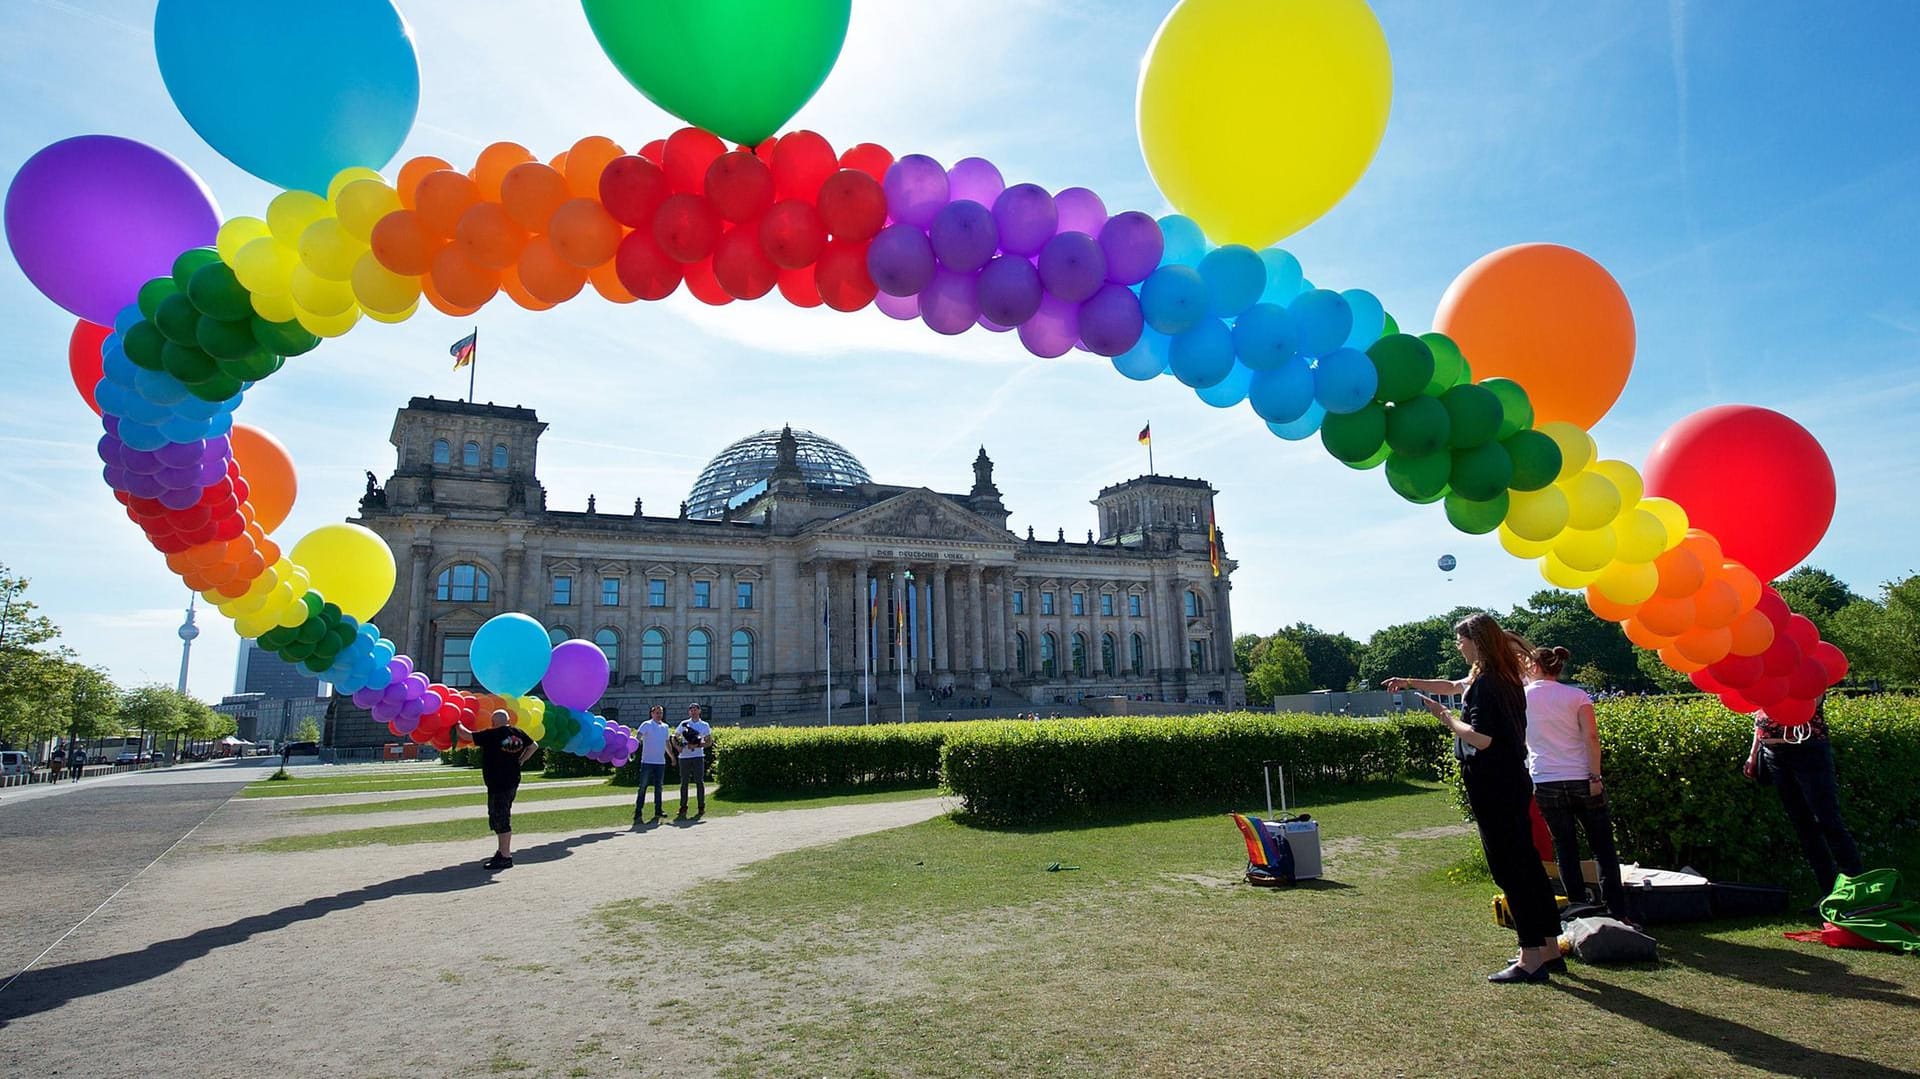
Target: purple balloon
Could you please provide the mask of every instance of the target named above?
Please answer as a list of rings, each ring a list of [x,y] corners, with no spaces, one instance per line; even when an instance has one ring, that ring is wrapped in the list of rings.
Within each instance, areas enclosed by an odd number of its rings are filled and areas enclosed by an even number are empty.
[[[209,190],[185,165],[161,151],[129,139],[107,135],[84,135],[63,140],[38,151],[17,173],[7,194],[4,217],[8,243],[23,272],[44,295],[76,316],[108,327],[148,279],[169,275],[174,259],[186,249],[212,245],[221,219]]]
[[[957,335],[972,327],[980,312],[977,296],[977,279],[975,275],[942,268],[938,271],[920,298],[922,319],[929,328],[944,335]]]
[[[1158,266],[1164,253],[1164,237],[1158,223],[1149,215],[1136,211],[1127,211],[1110,218],[1100,229],[1099,242],[1107,261],[1107,281],[1129,286],[1144,281]]]
[[[915,295],[925,288],[932,278],[936,263],[932,247],[925,233],[911,224],[896,224],[885,227],[874,239],[868,251],[868,270],[879,291],[896,296]]]
[[[419,698],[421,708],[423,712],[437,712],[445,702],[439,693],[430,690]]]
[[[151,499],[159,499],[167,491],[154,476],[128,472],[125,476],[128,485],[123,490],[135,497]],[[187,508],[183,506],[171,508]]]
[[[950,197],[948,176],[937,161],[925,155],[911,154],[900,158],[890,167],[883,182],[889,212],[893,220],[915,226],[923,230],[929,226],[938,210],[948,202]]]
[[[381,698],[383,691],[364,687],[353,692],[352,700],[355,705],[362,708],[372,708]]]
[[[393,659],[389,661],[388,668],[392,678],[396,680],[405,678],[414,672],[414,665],[410,657],[404,654],[396,654]]]
[[[187,510],[198,502],[202,492],[196,487],[180,488],[166,488],[162,479],[156,477],[154,482],[162,488],[157,500],[168,509],[177,510]]]
[[[942,207],[936,215],[930,228],[930,241],[934,254],[944,268],[969,275],[984,266],[994,255],[998,245],[998,236],[992,213],[981,203],[969,200],[959,200]]]
[[[419,725],[420,719],[419,715],[409,715],[404,712],[390,721],[396,733],[403,735],[411,734]]]
[[[993,333],[1003,333],[1007,332],[1013,328],[993,321],[984,315],[975,321],[977,325]]]
[[[1006,186],[1001,173],[991,162],[979,157],[969,157],[959,160],[948,172],[950,192],[949,196],[953,201],[970,200],[990,207]]]
[[[154,452],[154,456],[164,465],[173,467],[196,466],[201,462],[209,444],[201,439],[189,442],[179,443],[171,443]]]
[[[1040,252],[1038,268],[1041,279],[1048,292],[1071,303],[1083,302],[1099,290],[1106,278],[1106,260],[1097,241],[1087,234],[1078,232],[1063,232],[1048,240]]]
[[[1063,355],[1074,347],[1079,337],[1079,306],[1049,294],[1043,300],[1036,314],[1019,327],[1019,338],[1032,354],[1044,358],[1053,358]]]
[[[132,473],[144,476],[154,476],[159,474],[166,466],[159,456],[157,451],[147,451],[123,449],[122,458],[125,468]]]
[[[1082,305],[1079,318],[1080,338],[1089,351],[1107,357],[1119,356],[1131,349],[1139,342],[1144,326],[1143,314],[1137,296],[1126,286],[1109,283],[1104,285]]]
[[[172,490],[192,489],[198,492],[200,488],[199,480],[200,470],[196,465],[182,468],[163,467],[156,477],[162,485]]]
[[[1072,187],[1061,191],[1055,196],[1058,218],[1058,231],[1063,233],[1073,231],[1097,237],[1108,218],[1106,207],[1097,194],[1085,187]]]
[[[875,306],[890,318],[904,321],[918,319],[920,312],[920,305],[917,296],[912,295],[897,297],[882,291],[875,295]]]
[[[984,317],[1003,328],[1019,326],[1034,316],[1042,301],[1044,291],[1039,272],[1029,260],[1019,256],[1008,255],[996,257],[978,275],[977,303]]]
[[[609,684],[610,670],[606,655],[592,642],[573,638],[554,646],[546,673],[541,680],[549,700],[569,708],[588,709],[603,695]]]
[[[1029,256],[1037,255],[1043,246],[1056,232],[1058,220],[1054,199],[1042,188],[1030,182],[1008,187],[996,200],[993,207],[993,214],[999,233],[1001,250],[1008,253]]]

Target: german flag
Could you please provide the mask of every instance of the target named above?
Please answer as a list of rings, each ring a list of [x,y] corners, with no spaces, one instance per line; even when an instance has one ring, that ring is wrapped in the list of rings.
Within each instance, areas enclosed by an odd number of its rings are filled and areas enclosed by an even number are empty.
[[[1149,424],[1143,427],[1138,436],[1138,444],[1150,446],[1151,440],[1151,429]]]
[[[473,333],[454,343],[449,350],[449,354],[455,358],[454,371],[464,367],[473,362],[477,348],[477,327]]]
[[[1220,577],[1220,562],[1217,541],[1217,533],[1213,511],[1210,507],[1208,518],[1208,553],[1212,576],[1216,578]]]

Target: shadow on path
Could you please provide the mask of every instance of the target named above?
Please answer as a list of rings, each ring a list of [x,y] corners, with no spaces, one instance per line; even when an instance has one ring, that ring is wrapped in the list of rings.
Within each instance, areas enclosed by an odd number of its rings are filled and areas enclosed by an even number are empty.
[[[494,877],[471,859],[457,863],[307,901],[151,944],[137,951],[26,971],[0,997],[0,1030],[17,1019],[47,1011],[76,1000],[121,989],[163,976],[187,962],[226,947],[243,944],[255,936],[398,896],[453,893],[488,886]],[[578,848],[625,833],[604,830],[523,848],[514,855],[517,867],[561,860]]]

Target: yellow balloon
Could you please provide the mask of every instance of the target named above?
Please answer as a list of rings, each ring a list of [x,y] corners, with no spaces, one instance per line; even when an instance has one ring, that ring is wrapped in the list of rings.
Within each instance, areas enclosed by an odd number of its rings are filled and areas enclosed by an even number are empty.
[[[1620,492],[1603,475],[1589,471],[1583,471],[1557,484],[1567,496],[1570,509],[1569,526],[1580,529],[1598,529],[1611,523],[1621,510]]]
[[[370,314],[391,314],[406,311],[413,307],[421,296],[421,283],[419,279],[394,273],[383,266],[370,251],[360,256],[353,269],[350,282],[355,299]]]
[[[1665,541],[1663,552],[1679,545],[1685,538],[1690,525],[1688,516],[1684,508],[1669,499],[1658,497],[1648,497],[1642,499],[1637,507],[1657,517],[1665,530]]]
[[[1363,0],[1181,0],[1166,17],[1143,59],[1137,95],[1137,127],[1144,158],[1159,189],[1177,210],[1193,218],[1214,242],[1265,247],[1318,219],[1347,193],[1364,173],[1385,132],[1392,96],[1392,66],[1387,43],[1376,18]]]
[[[311,224],[303,234],[299,246],[301,262],[319,276],[330,281],[345,281],[349,279],[357,262],[369,249],[366,244],[350,236],[336,217],[324,217]]]
[[[1641,501],[1644,491],[1644,483],[1638,471],[1627,462],[1613,459],[1603,459],[1592,463],[1587,469],[1603,476],[1617,489],[1623,510],[1634,506]]]
[[[222,260],[230,267],[235,266],[240,249],[252,241],[270,237],[270,232],[265,220],[242,215],[225,222],[217,232],[215,247]]]
[[[518,712],[521,717],[532,722],[539,723],[543,722],[546,705],[544,701],[539,698],[530,696],[523,696],[518,699]]]
[[[1562,466],[1557,479],[1563,481],[1583,471],[1596,458],[1597,450],[1594,440],[1586,431],[1571,423],[1564,421],[1553,421],[1538,425],[1537,430],[1553,439],[1561,450]]]
[[[1570,510],[1565,493],[1555,486],[1550,485],[1537,491],[1509,491],[1509,511],[1505,518],[1505,526],[1519,538],[1535,542],[1550,542],[1567,526]]]
[[[1625,563],[1649,563],[1667,550],[1666,533],[1660,519],[1640,505],[1622,512],[1612,526],[1617,541],[1616,558]]]
[[[292,299],[301,310],[325,318],[339,316],[354,307],[355,301],[351,288],[345,281],[324,279],[304,264],[295,268],[290,283]]]
[[[375,170],[364,166],[351,166],[337,172],[328,184],[327,201],[337,206],[340,202],[347,187],[357,182],[368,181],[385,184],[381,174]]]
[[[1568,528],[1554,541],[1553,554],[1569,568],[1584,572],[1596,572],[1604,569],[1614,558],[1616,542],[1613,530],[1609,526],[1590,530]]]
[[[331,338],[342,336],[358,323],[361,312],[357,305],[351,305],[345,313],[339,315],[323,316],[305,310],[295,305],[294,318],[301,326],[317,336]]]
[[[231,263],[236,277],[244,287],[254,294],[284,292],[287,288],[293,271],[299,264],[297,252],[268,235],[253,239],[240,247]]]
[[[279,612],[275,620],[276,624],[285,628],[295,628],[302,624],[311,613],[300,599],[296,598],[293,602],[289,604]]]
[[[1541,558],[1550,552],[1552,546],[1551,541],[1538,541],[1524,538],[1518,535],[1504,523],[1497,530],[1500,543],[1505,550],[1516,557],[1529,560]]]
[[[1605,568],[1592,586],[1608,599],[1624,606],[1635,606],[1644,603],[1654,595],[1658,582],[1658,572],[1650,562],[1630,563],[1616,560]]]
[[[378,322],[389,324],[398,324],[408,321],[418,310],[420,304],[416,301],[404,310],[396,313],[387,313],[377,312],[363,307],[362,312],[368,318]]]
[[[1540,573],[1547,582],[1561,588],[1572,589],[1581,589],[1598,579],[1601,570],[1579,570],[1569,566],[1551,551],[1539,560]]]
[[[295,320],[297,312],[290,295],[286,290],[271,293],[256,291],[252,293],[251,300],[253,310],[264,319],[275,322],[283,322]]]
[[[292,548],[290,559],[306,571],[314,588],[347,615],[363,622],[372,618],[389,599],[396,580],[396,565],[390,549],[379,536],[363,526],[346,523],[333,523],[320,526],[299,540]]]
[[[326,200],[310,192],[290,189],[275,197],[269,204],[266,220],[273,237],[290,247],[296,246],[307,227],[317,220],[331,214]]]
[[[345,185],[334,200],[337,218],[350,236],[363,243],[370,242],[371,233],[376,224],[387,214],[402,209],[396,192],[377,177],[372,179],[357,179]]]
[[[273,628],[276,623],[258,612],[234,618],[234,626],[237,634],[246,638],[258,638]]]

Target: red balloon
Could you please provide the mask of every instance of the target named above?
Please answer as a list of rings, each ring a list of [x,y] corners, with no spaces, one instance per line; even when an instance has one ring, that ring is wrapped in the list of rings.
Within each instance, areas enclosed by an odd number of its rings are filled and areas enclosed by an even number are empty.
[[[1778,725],[1791,727],[1805,724],[1811,720],[1815,712],[1818,696],[1818,692],[1805,696],[1793,695],[1766,707],[1767,718]]]
[[[1788,618],[1786,629],[1787,635],[1804,652],[1811,652],[1821,641],[1819,630],[1812,621],[1803,615],[1795,613]]]
[[[638,154],[646,159],[651,161],[658,165],[663,163],[665,154],[665,139],[655,139],[643,145]]]
[[[821,186],[839,167],[831,146],[824,137],[812,131],[801,130],[786,134],[780,138],[773,152],[772,168],[777,199],[797,198],[809,201],[817,199]]]
[[[887,213],[886,195],[879,181],[863,172],[844,168],[824,181],[819,190],[817,202],[824,224],[835,239],[862,243],[874,237],[886,223]]]
[[[1817,660],[1810,656],[1803,656],[1795,670],[1788,678],[1788,693],[1793,698],[1814,698],[1827,688],[1828,683],[1826,670]]]
[[[810,308],[821,306],[823,302],[815,278],[815,270],[811,265],[782,271],[778,283],[779,291],[788,302],[797,307]]]
[[[1742,714],[1750,714],[1758,710],[1759,706],[1754,703],[1738,692],[1730,691],[1719,695],[1722,704],[1730,710]]]
[[[687,264],[684,268],[686,286],[689,292],[702,302],[712,306],[722,306],[732,302],[734,298],[717,279],[711,259]]]
[[[882,181],[894,160],[894,156],[885,148],[873,143],[862,143],[851,148],[841,155],[839,163],[843,169],[857,170],[867,174],[876,181]]]
[[[715,247],[712,262],[715,277],[728,294],[738,299],[751,300],[759,298],[771,290],[777,281],[779,270],[762,249],[757,234],[759,230],[751,226],[742,226],[730,230],[721,237]]]
[[[709,202],[700,196],[689,194],[675,194],[666,199],[655,216],[652,229],[655,240],[664,252],[679,262],[690,263],[707,258],[719,237],[722,222]]]
[[[1836,646],[1830,642],[1820,641],[1812,651],[1812,658],[1819,663],[1826,673],[1828,685],[1835,684],[1845,679],[1850,669],[1850,664],[1846,655]]]
[[[735,223],[746,222],[757,218],[772,205],[774,197],[774,173],[750,152],[734,151],[720,156],[710,165],[705,176],[704,189],[707,198],[722,218]]]
[[[1788,637],[1781,633],[1761,656],[1766,676],[1784,678],[1788,676],[1797,668],[1802,655],[1799,646]]]
[[[1712,532],[1720,541],[1726,557],[1742,562],[1762,580],[1774,579],[1804,559],[1824,536],[1835,508],[1835,481],[1830,461],[1817,440],[1794,420],[1758,406],[1724,405],[1699,411],[1671,427],[1649,453],[1643,471],[1646,495],[1670,498],[1686,508],[1691,526]]]
[[[1764,675],[1764,661],[1758,656],[1748,656],[1730,655],[1708,668],[1720,683],[1728,688],[1738,690],[1750,686]]]
[[[1705,668],[1692,672],[1689,676],[1689,680],[1699,689],[1703,692],[1717,695],[1723,692],[1729,691],[1729,687],[1722,685],[1713,675],[1710,668]]]
[[[98,415],[102,413],[94,395],[97,385],[104,377],[101,346],[112,331],[109,327],[101,326],[85,320],[78,320],[69,341],[69,366],[74,383],[84,402]]]
[[[632,228],[645,228],[650,226],[660,206],[671,192],[664,172],[654,163],[641,156],[626,155],[615,159],[602,171],[600,179],[600,200],[609,214],[622,224]]]
[[[1788,694],[1787,678],[1783,676],[1766,676],[1740,691],[1744,697],[1760,707],[1765,708],[1785,699]]]
[[[774,152],[779,140],[777,136],[769,136],[752,148],[754,154],[763,162],[771,166]]]
[[[839,311],[856,311],[872,302],[878,290],[867,268],[867,244],[835,240],[827,245],[814,268],[816,285],[825,304]]]
[[[662,300],[680,286],[684,267],[664,252],[648,230],[637,230],[624,237],[616,251],[614,267],[621,284],[637,298],[645,300]]]
[[[1791,618],[1793,613],[1775,589],[1768,585],[1763,588],[1762,595],[1755,608],[1773,622],[1778,632],[1784,633],[1787,621]]]
[[[819,257],[827,240],[827,230],[819,212],[813,205],[799,199],[788,199],[775,204],[762,220],[759,229],[761,243],[772,262],[783,269],[794,269],[812,265]]]
[[[702,129],[689,127],[678,130],[668,137],[664,146],[661,164],[674,192],[697,194],[703,190],[707,171],[711,164],[726,151],[726,146],[718,137]]]

